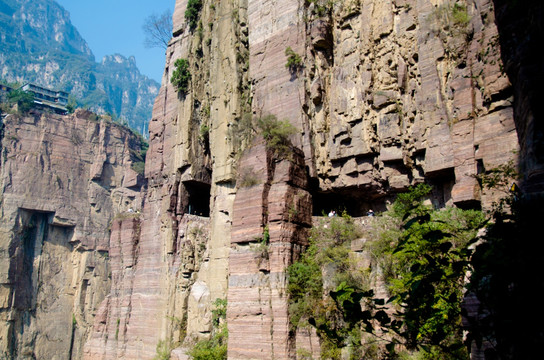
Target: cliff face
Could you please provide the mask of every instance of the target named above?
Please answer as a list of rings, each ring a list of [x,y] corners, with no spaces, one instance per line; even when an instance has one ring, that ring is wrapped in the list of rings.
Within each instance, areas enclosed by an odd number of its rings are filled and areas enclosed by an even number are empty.
[[[86,359],[153,358],[157,344],[170,346],[173,358],[184,358],[184,346],[210,334],[212,302],[219,297],[228,299],[229,359],[267,358],[292,359],[300,348],[318,354],[315,333],[289,333],[285,270],[306,244],[313,213],[345,208],[351,215],[360,215],[370,208],[384,210],[392,195],[424,180],[434,185],[434,204],[488,208],[495,195],[482,192],[474,176],[515,158],[518,142],[513,112],[514,92],[503,69],[493,2],[486,0],[463,1],[458,8],[452,2],[423,0],[316,2],[284,0],[265,1],[203,2],[199,27],[192,33],[185,21],[186,0],[176,1],[173,36],[167,52],[165,73],[150,125],[150,147],[145,169],[149,185],[141,218],[115,221],[110,241],[112,268],[112,292],[102,303],[84,354]],[[257,117],[271,114],[287,120],[301,132],[292,138],[292,155],[278,160],[258,136],[249,144],[244,134],[245,112]],[[191,89],[184,95],[178,94],[170,82],[176,59],[189,59],[191,75]],[[287,68],[287,48],[300,57],[300,64]],[[249,174],[254,178],[250,186],[244,181]]]
[[[315,2],[284,0],[265,1],[203,2],[198,29],[191,33],[184,16],[187,0],[176,1],[173,35],[167,51],[165,73],[150,125],[150,147],[145,169],[149,185],[141,218],[115,221],[111,236],[112,294],[103,302],[85,351],[85,359],[153,358],[157,343],[173,347],[172,357],[185,357],[183,348],[193,340],[210,336],[212,302],[219,297],[228,299],[229,358],[294,358],[299,347],[317,354],[315,334],[289,334],[285,270],[306,243],[312,214],[343,208],[358,216],[370,208],[384,210],[392,195],[424,180],[434,185],[433,201],[438,205],[487,208],[495,198],[482,192],[473,176],[515,158],[518,141],[514,122],[512,89],[503,67],[491,0],[462,1],[457,9],[452,2],[423,0]],[[277,160],[258,137],[250,144],[244,136],[245,112],[257,117],[272,114],[293,124],[301,132],[293,138],[292,156]],[[185,96],[177,93],[170,83],[176,58],[189,60],[192,86]],[[301,63],[287,68],[286,48],[300,56]],[[247,173],[255,178],[251,186],[243,183]]]
[[[184,18],[188,0],[176,1],[173,35],[167,50],[164,77],[149,126],[150,144],[145,167],[146,191],[142,191],[143,179],[132,169],[141,143],[125,130],[82,110],[65,117],[48,114],[4,117],[1,140],[0,265],[0,354],[5,357],[29,358],[152,359],[161,348],[175,359],[187,359],[185,352],[196,340],[208,338],[213,328],[212,311],[215,299],[227,299],[228,351],[229,359],[295,359],[300,350],[319,358],[319,340],[313,330],[289,331],[285,270],[307,245],[313,216],[336,208],[358,217],[369,209],[384,210],[395,194],[423,181],[433,185],[433,204],[488,209],[497,195],[482,191],[474,177],[510,160],[517,161],[518,142],[528,191],[541,192],[542,156],[536,90],[541,72],[529,49],[542,38],[539,23],[531,17],[529,33],[513,14],[528,12],[500,1],[392,0],[303,1],[273,0],[203,1],[196,28],[192,31]],[[288,155],[278,156],[249,120],[272,115],[297,127]],[[177,59],[188,59],[191,79],[188,91],[183,95],[170,84]],[[541,6],[533,5],[535,19],[542,15]],[[124,60],[111,57],[104,62],[115,63]],[[521,46],[514,38],[530,39]]]
[[[116,214],[141,208],[143,179],[131,167],[141,146],[140,140],[128,130],[98,117],[90,112],[79,110],[72,116],[32,113],[24,116],[8,115],[2,118],[0,177],[1,188],[0,201],[1,306],[0,357],[16,359],[30,358],[57,359],[81,357],[84,341],[89,331],[99,305],[109,292],[111,281],[111,271],[108,259],[110,221]]]

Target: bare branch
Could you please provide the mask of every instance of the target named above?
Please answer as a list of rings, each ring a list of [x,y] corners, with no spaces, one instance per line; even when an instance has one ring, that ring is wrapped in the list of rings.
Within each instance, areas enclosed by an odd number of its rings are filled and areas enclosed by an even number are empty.
[[[152,14],[145,19],[142,28],[145,34],[144,45],[149,48],[158,47],[166,49],[171,38],[173,25],[172,20],[172,13],[167,9],[162,15]]]

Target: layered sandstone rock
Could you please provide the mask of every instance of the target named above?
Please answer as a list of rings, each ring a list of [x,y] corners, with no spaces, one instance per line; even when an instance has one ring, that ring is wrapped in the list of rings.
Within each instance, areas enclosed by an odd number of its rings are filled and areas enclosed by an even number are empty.
[[[512,112],[512,100],[509,81],[502,69],[492,2],[487,0],[460,4],[466,6],[466,18],[462,21],[453,17],[453,1],[401,1],[387,2],[376,1],[346,2],[334,6],[329,17],[314,19],[310,14],[308,31],[311,41],[307,54],[308,59],[306,85],[313,128],[317,171],[322,190],[333,191],[348,189],[350,194],[359,194],[362,207],[380,207],[380,198],[422,181],[432,181],[442,194],[439,202],[472,207],[483,199],[474,175],[514,158],[512,151],[518,148]],[[491,202],[484,199],[484,207]],[[334,42],[326,41],[331,36]]]
[[[312,215],[337,207],[358,216],[370,207],[384,209],[394,194],[423,181],[435,185],[434,204],[486,208],[495,198],[482,192],[474,176],[516,157],[511,152],[519,147],[513,120],[511,85],[503,72],[491,0],[464,2],[464,18],[453,18],[451,1],[420,0],[315,2],[284,0],[216,2],[203,1],[198,28],[191,32],[184,18],[187,0],[176,1],[173,35],[166,53],[166,67],[150,125],[150,148],[145,170],[149,185],[141,217],[115,223],[110,241],[114,273],[111,293],[103,302],[84,355],[90,359],[130,359],[153,358],[157,345],[166,345],[180,359],[193,341],[210,336],[212,302],[218,298],[228,298],[229,359],[295,359],[298,348],[318,354],[316,333],[290,332],[285,288],[287,266],[303,251]],[[291,138],[293,156],[276,160],[262,140],[247,138],[245,114],[254,117],[273,115],[294,125],[300,132]],[[178,58],[188,59],[192,78],[189,92],[180,95],[169,82]],[[286,68],[288,47],[302,59],[300,68]],[[254,177],[252,184],[244,184],[243,177],[249,171]]]
[[[141,226],[136,259],[132,268],[124,270],[124,275],[132,284],[120,300],[116,295],[102,303],[103,321],[97,323],[85,350],[85,359],[111,359],[119,357],[130,359],[152,358],[156,353],[156,345],[166,343],[168,348],[176,348],[208,336],[212,328],[211,319],[212,303],[218,298],[226,298],[230,236],[230,227],[235,189],[234,151],[228,126],[241,117],[242,108],[248,99],[243,99],[239,91],[247,82],[247,76],[244,72],[243,46],[245,9],[243,4],[223,2],[211,6],[205,2],[200,15],[203,25],[202,36],[194,37],[183,19],[187,1],[177,1],[174,15],[174,34],[166,53],[166,64],[161,91],[156,100],[150,127],[150,145],[146,167],[146,175],[149,185],[141,218]],[[183,98],[170,83],[175,60],[181,58],[189,59],[192,77],[191,91]],[[197,216],[205,225],[203,230],[189,236],[193,230],[191,216]],[[114,340],[118,317],[121,323],[123,336]],[[183,355],[184,350],[179,347],[174,353]],[[123,303],[131,303],[130,309],[123,308]],[[209,129],[205,134],[200,129]]]
[[[2,120],[1,153],[1,231],[0,235],[1,273],[1,311],[0,354],[7,358],[37,358],[60,359],[70,356],[77,358],[81,357],[82,347],[101,301],[110,290],[110,271],[108,258],[110,221],[116,214],[128,211],[137,211],[141,207],[143,179],[130,167],[136,160],[142,144],[129,130],[86,111],[79,110],[73,115],[65,116],[43,113],[32,113],[25,116],[7,115]]]

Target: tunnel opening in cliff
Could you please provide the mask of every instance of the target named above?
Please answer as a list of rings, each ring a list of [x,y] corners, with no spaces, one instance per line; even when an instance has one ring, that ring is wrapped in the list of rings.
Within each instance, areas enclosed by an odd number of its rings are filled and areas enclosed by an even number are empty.
[[[210,217],[210,202],[211,186],[207,183],[194,180],[184,181],[183,184],[187,194],[187,202],[186,207],[184,212],[188,214],[201,216],[206,217]]]
[[[346,189],[332,192],[315,192],[312,194],[313,204],[313,216],[326,216],[330,211],[334,211],[339,215],[345,211],[349,216],[356,217],[366,216],[369,210],[378,211],[382,211],[386,210],[386,203],[384,198],[373,198],[368,191],[362,191],[358,189]]]

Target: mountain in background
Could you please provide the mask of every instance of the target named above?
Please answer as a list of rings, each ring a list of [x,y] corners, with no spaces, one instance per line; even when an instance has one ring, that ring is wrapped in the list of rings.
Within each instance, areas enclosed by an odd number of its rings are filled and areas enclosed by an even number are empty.
[[[98,63],[88,45],[71,23],[69,12],[52,0],[0,0],[0,78],[6,81],[24,83],[29,82],[56,90],[65,90],[76,98],[80,106],[85,106],[99,114],[108,113],[123,120],[133,129],[146,136],[154,100],[161,84],[139,73],[134,57],[127,58],[118,54],[106,56]]]

